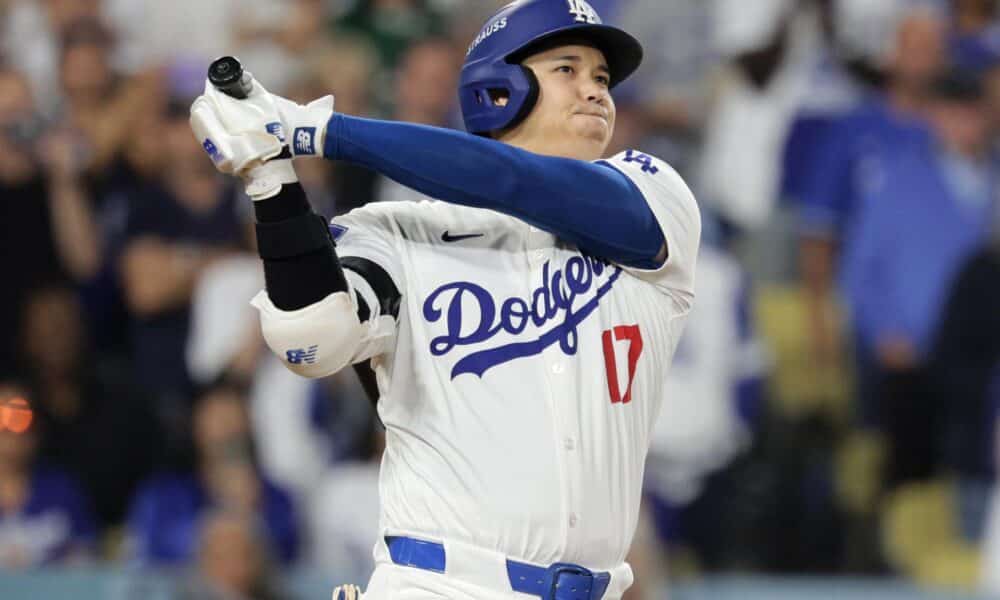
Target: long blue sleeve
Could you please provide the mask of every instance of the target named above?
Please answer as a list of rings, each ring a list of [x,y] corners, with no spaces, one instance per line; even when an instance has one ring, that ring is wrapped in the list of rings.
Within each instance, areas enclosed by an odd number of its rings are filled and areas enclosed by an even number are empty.
[[[506,144],[456,131],[406,123],[366,119],[335,114],[328,123],[324,154],[326,158],[360,164],[433,198],[470,207],[490,209],[515,217],[571,243],[589,254],[630,266],[649,268],[659,266],[653,261],[664,244],[663,233],[643,195],[629,178],[609,165],[578,160],[538,155]]]

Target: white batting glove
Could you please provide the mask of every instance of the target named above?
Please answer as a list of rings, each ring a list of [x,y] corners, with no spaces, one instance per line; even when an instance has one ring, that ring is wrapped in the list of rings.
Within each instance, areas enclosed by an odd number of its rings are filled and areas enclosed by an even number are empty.
[[[272,94],[272,98],[277,108],[283,126],[289,137],[287,142],[294,157],[322,157],[326,134],[327,125],[334,112],[334,98],[331,94],[313,101],[304,106]]]
[[[245,99],[236,99],[218,90],[207,81],[203,98],[214,108],[220,120],[229,133],[237,134],[249,131],[257,132],[265,131],[276,136],[283,144],[287,144],[293,157],[306,156],[322,156],[327,124],[334,112],[335,98],[331,95],[326,95],[303,106],[268,91],[262,84],[248,73],[252,82],[250,91]]]
[[[192,103],[190,123],[195,135],[206,151],[219,171],[239,176],[245,180],[247,194],[256,201],[277,195],[283,184],[296,182],[297,178],[289,158],[280,158],[286,137],[281,119],[272,96],[257,82],[253,83],[252,90],[246,99],[233,98],[219,91],[207,81],[204,93]]]
[[[332,596],[332,600],[361,600],[362,596],[361,590],[358,586],[351,584],[347,584],[334,588]]]

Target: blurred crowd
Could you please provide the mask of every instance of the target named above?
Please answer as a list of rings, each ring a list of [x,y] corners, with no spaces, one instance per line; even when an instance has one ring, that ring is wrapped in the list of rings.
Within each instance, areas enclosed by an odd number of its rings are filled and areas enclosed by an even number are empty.
[[[639,582],[633,600],[652,593],[658,581],[726,571],[899,575],[924,583],[1000,592],[1000,432],[1000,12],[994,0],[590,0],[601,15],[637,36],[647,49],[644,66],[615,92],[619,118],[611,152],[635,147],[665,159],[689,181],[702,208],[705,231],[698,267],[698,299],[674,361],[670,393],[654,432],[646,477],[647,501],[631,558]],[[377,472],[383,437],[371,402],[377,394],[364,366],[313,382],[295,377],[265,350],[250,299],[264,284],[253,246],[252,213],[240,186],[218,175],[189,130],[188,110],[212,58],[235,53],[270,90],[302,102],[333,92],[339,112],[461,129],[455,88],[466,47],[498,0],[0,0],[0,410],[0,569],[91,563],[180,569],[185,598],[281,598],[276,569],[293,564],[367,575],[378,525]],[[315,209],[329,218],[369,202],[415,199],[415,192],[357,166],[306,160],[295,165]]]

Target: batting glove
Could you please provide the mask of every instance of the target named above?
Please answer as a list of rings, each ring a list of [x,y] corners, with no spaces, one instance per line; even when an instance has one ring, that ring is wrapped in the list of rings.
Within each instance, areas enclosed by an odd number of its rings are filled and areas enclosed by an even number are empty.
[[[258,82],[254,82],[251,92],[246,99],[231,98],[206,82],[205,92],[194,101],[191,108],[190,124],[195,135],[219,171],[240,176],[245,181],[247,194],[255,201],[275,196],[283,184],[296,182],[297,178],[291,164],[291,155],[283,150],[286,138],[280,115],[272,97]]]
[[[332,600],[361,600],[362,596],[360,588],[358,586],[351,584],[339,586],[333,589]]]
[[[294,157],[322,157],[326,134],[327,125],[334,112],[334,98],[331,94],[313,101],[304,106],[276,95],[271,95],[281,117],[281,121],[285,131],[289,132],[289,147]]]

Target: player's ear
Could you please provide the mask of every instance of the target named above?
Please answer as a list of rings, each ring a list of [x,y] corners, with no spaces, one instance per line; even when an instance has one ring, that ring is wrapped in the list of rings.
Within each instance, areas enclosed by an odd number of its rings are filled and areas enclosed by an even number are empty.
[[[509,92],[504,89],[489,89],[489,93],[490,99],[495,106],[500,107],[504,107],[508,104],[510,96]]]

